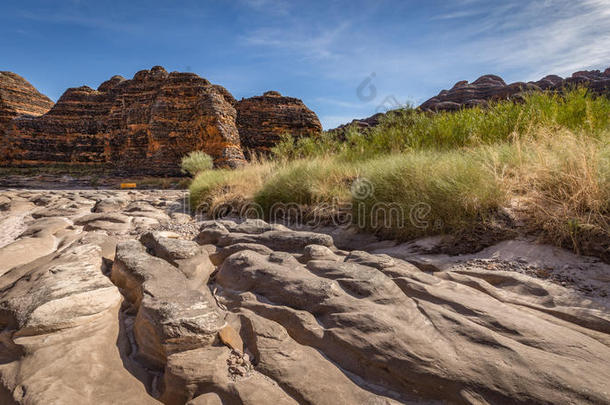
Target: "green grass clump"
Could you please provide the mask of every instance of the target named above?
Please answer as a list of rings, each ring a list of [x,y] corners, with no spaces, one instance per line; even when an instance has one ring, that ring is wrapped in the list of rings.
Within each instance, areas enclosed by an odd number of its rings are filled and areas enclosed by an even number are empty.
[[[217,170],[213,170],[200,172],[194,179],[189,188],[190,194],[190,203],[194,210],[202,204],[211,202],[211,198],[213,191],[224,186],[230,182],[231,178],[231,171],[227,169],[219,169]]]
[[[601,132],[597,137],[591,137],[582,132],[577,134],[564,130],[558,132],[542,131],[537,140],[524,143],[512,143],[510,153],[504,153],[494,160],[497,171],[500,166],[509,176],[504,181],[506,189],[522,203],[522,213],[529,228],[534,231],[541,231],[547,240],[557,245],[568,247],[578,252],[596,251],[601,253],[606,260],[610,260],[610,131]]]
[[[412,152],[382,157],[368,161],[363,171],[363,176],[370,184],[370,195],[361,200],[355,195],[352,199],[356,222],[362,228],[382,234],[387,237],[402,239],[408,239],[429,234],[462,232],[487,220],[506,202],[507,196],[503,186],[489,169],[482,158],[480,149],[460,151],[430,151]]]
[[[202,211],[213,212],[223,205],[230,205],[239,210],[243,204],[245,204],[252,200],[254,193],[261,189],[265,181],[269,176],[275,165],[266,161],[254,161],[249,164],[235,170],[224,169],[211,170],[200,172],[193,180],[189,188],[190,194],[190,203],[193,211],[201,212]]]
[[[182,173],[190,175],[194,177],[199,173],[203,171],[209,170],[213,168],[213,158],[207,154],[201,151],[194,151],[183,157],[181,161],[181,169]]]
[[[279,166],[265,182],[262,187],[254,196],[254,201],[260,205],[267,213],[274,203],[295,203],[301,205],[311,205],[321,203],[327,203],[340,200],[345,201],[349,196],[349,184],[357,177],[358,169],[355,165],[342,162],[328,158],[319,158],[311,160],[298,160]]]

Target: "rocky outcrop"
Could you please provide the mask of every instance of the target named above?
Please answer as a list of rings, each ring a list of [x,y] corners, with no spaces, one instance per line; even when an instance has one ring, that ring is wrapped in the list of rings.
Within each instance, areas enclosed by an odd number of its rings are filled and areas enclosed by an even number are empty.
[[[296,98],[282,96],[279,92],[269,91],[260,96],[239,100],[235,105],[237,112],[237,124],[242,145],[246,152],[251,151],[266,153],[280,140],[282,135],[287,134],[297,137],[312,136],[321,132],[322,127],[315,113],[306,107],[302,101]]]
[[[435,97],[423,103],[420,108],[425,111],[453,111],[463,108],[485,105],[487,101],[508,99],[523,91],[532,90],[539,90],[539,88],[533,84],[519,82],[508,85],[499,76],[491,75],[486,75],[479,78],[472,83],[468,83],[468,81],[461,81],[457,83],[449,90],[443,90]]]
[[[267,92],[264,96],[236,101],[229,91],[192,73],[167,72],[160,66],[136,73],[131,81],[116,75],[95,90],[86,86],[68,89],[55,105],[20,77],[9,72],[2,72],[0,78],[0,164],[7,166],[32,166],[55,164],[100,166],[122,174],[178,175],[180,158],[195,150],[201,150],[213,156],[216,167],[237,167],[245,163],[244,150],[265,153],[286,133],[296,136],[311,136],[321,131],[321,126],[316,115],[297,98],[283,97],[278,92]]]
[[[597,94],[604,94],[610,97],[610,67],[603,72],[598,70],[586,71],[581,71],[573,73],[571,77],[565,79],[563,85],[564,86],[582,85],[587,87]]]
[[[571,289],[502,267],[493,269],[471,260],[441,269],[432,263],[414,265],[422,260],[408,251],[396,251],[407,260],[363,251],[338,249],[336,237],[309,231],[298,231],[259,220],[232,221],[172,222],[184,196],[181,191],[4,191],[0,196],[0,329],[0,403],[15,405],[60,404],[282,404],[350,405],[445,404],[608,404],[607,382],[610,378],[610,323],[607,300],[588,299]],[[599,270],[605,275],[610,269],[607,265]]]
[[[586,86],[596,94],[610,95],[610,67],[603,72],[597,70],[576,72],[571,77],[564,79],[555,75],[549,75],[536,82],[519,82],[507,84],[500,77],[493,75],[484,75],[473,82],[463,81],[458,82],[449,90],[443,90],[436,96],[423,103],[419,108],[425,111],[453,111],[463,108],[484,105],[490,101],[513,99],[518,98],[523,92],[536,90],[559,91],[576,86]]]
[[[406,403],[436,400],[455,404],[508,403],[606,402],[604,381],[610,370],[596,355],[597,350],[608,351],[608,319],[603,310],[570,296],[564,289],[517,274],[473,269],[427,273],[406,262],[383,255],[340,251],[321,236],[316,237],[327,245],[302,245],[300,241],[312,238],[312,234],[290,231],[274,245],[278,230],[250,231],[247,238],[229,221],[220,224],[228,231],[215,242],[221,245],[232,242],[263,245],[274,250],[271,254],[244,246],[223,260],[215,279],[218,300],[238,317],[237,326],[241,332],[247,350],[253,354],[256,370],[272,378],[299,402],[320,404],[353,403]],[[590,380],[580,373],[593,369],[602,374]],[[352,382],[343,379],[337,369],[350,374]],[[316,382],[320,379],[327,381],[328,393]],[[295,243],[286,244],[289,234]],[[300,373],[293,373],[297,363]],[[204,232],[212,224],[204,224]],[[353,382],[360,382],[361,391]]]
[[[50,110],[53,105],[52,100],[40,93],[28,82],[23,78],[15,73],[4,71],[0,71],[0,128],[14,118],[23,115],[39,116],[44,114]]]
[[[215,164],[220,167],[237,167],[244,162],[235,121],[236,114],[227,91],[194,74],[173,72],[168,74],[162,67],[155,67],[150,70],[139,71],[130,81],[117,75],[103,83],[95,90],[85,86],[67,90],[48,113],[40,117],[23,117],[12,120],[8,125],[3,136],[2,154],[6,163],[13,165],[35,165],[53,163],[80,164],[98,164],[110,167],[120,172],[171,175],[179,173],[179,160],[192,150],[204,150],[215,159]]]
[[[380,121],[385,115],[385,113],[377,113],[372,116],[366,118],[360,119],[354,119],[349,123],[341,125],[338,127],[331,130],[332,131],[336,131],[339,133],[343,132],[350,127],[354,127],[361,130],[365,130],[379,125]]]

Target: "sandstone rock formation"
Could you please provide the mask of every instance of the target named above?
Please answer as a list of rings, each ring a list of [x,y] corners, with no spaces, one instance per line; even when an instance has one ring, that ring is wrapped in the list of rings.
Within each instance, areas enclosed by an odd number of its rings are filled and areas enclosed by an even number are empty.
[[[604,94],[610,96],[610,67],[603,72],[597,70],[576,72],[571,77],[564,79],[555,75],[549,75],[536,82],[518,82],[507,85],[500,77],[493,75],[484,75],[473,82],[463,81],[458,82],[449,90],[443,90],[436,96],[423,103],[419,108],[425,111],[452,111],[484,104],[489,101],[516,98],[523,92],[536,90],[557,91],[580,85],[588,87],[591,91],[597,94]]]
[[[307,108],[300,99],[282,96],[279,92],[269,91],[260,96],[240,100],[235,105],[237,112],[237,124],[242,145],[246,151],[252,151],[266,153],[279,141],[282,135],[288,134],[294,137],[312,136],[322,131],[322,127],[315,113]]]
[[[235,121],[235,110],[225,96],[226,91],[191,73],[167,73],[162,67],[155,67],[150,70],[139,71],[130,81],[116,76],[100,85],[97,91],[85,86],[67,90],[49,112],[41,117],[15,119],[7,126],[3,139],[2,155],[11,165],[28,164],[36,165],[50,163],[110,164],[114,168],[125,172],[170,175],[179,173],[179,162],[181,157],[194,150],[204,150],[212,156],[218,166],[236,167],[244,162]]]
[[[39,116],[49,111],[53,105],[52,100],[40,93],[28,82],[20,76],[12,72],[0,71],[0,128],[12,119],[21,115],[26,115]]]
[[[363,129],[365,130],[379,125],[380,120],[386,115],[380,112],[373,115],[369,117],[361,119],[355,119],[350,122],[346,124],[343,124],[331,130],[332,131],[336,131],[341,132],[345,130],[349,127],[355,127],[359,129]]]
[[[180,175],[179,163],[182,157],[194,150],[202,150],[211,155],[217,167],[237,167],[245,163],[243,149],[265,152],[278,140],[280,134],[287,133],[306,137],[322,130],[317,116],[298,99],[280,96],[274,92],[237,102],[228,90],[192,73],[167,72],[157,65],[150,70],[139,71],[130,81],[116,75],[95,90],[86,86],[68,89],[54,105],[20,77],[10,73],[0,75],[0,125],[0,150],[1,164],[7,166],[25,165],[34,166],[59,163],[71,165],[76,164],[101,166],[120,173],[158,175]],[[42,116],[18,116],[23,114],[33,114]]]
[[[425,111],[429,110],[436,111],[451,111],[480,105],[484,105],[487,101],[508,99],[523,91],[532,90],[540,90],[536,85],[519,82],[507,85],[501,77],[493,75],[486,75],[480,77],[472,83],[468,83],[468,81],[461,81],[457,83],[449,90],[443,90],[435,97],[423,103],[420,108]]]
[[[0,403],[5,404],[220,404],[310,404],[323,405],[384,404],[610,404],[607,383],[610,379],[610,319],[607,301],[593,301],[565,287],[511,271],[484,269],[473,264],[442,269],[418,266],[389,255],[338,249],[330,235],[293,230],[258,220],[182,221],[179,227],[172,219],[181,206],[182,192],[132,191],[10,191],[0,193],[0,225],[5,230],[0,243]]]

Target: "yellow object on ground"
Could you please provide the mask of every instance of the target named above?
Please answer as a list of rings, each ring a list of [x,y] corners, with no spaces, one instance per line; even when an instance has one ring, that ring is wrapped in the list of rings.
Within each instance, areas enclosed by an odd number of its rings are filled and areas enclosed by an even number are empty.
[[[136,183],[121,183],[120,188],[123,189],[132,188],[136,188]]]

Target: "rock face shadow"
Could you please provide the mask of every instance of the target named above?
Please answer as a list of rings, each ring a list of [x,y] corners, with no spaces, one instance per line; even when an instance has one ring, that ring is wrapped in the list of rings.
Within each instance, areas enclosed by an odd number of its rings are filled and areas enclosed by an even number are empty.
[[[133,335],[133,328],[134,316],[128,314],[129,309],[121,309],[118,314],[119,335],[117,336],[116,345],[119,351],[121,360],[124,368],[133,376],[142,383],[145,388],[147,393],[153,397],[158,397],[158,392],[156,385],[161,374],[160,372],[147,369],[136,360],[135,355],[137,352],[137,347]]]

